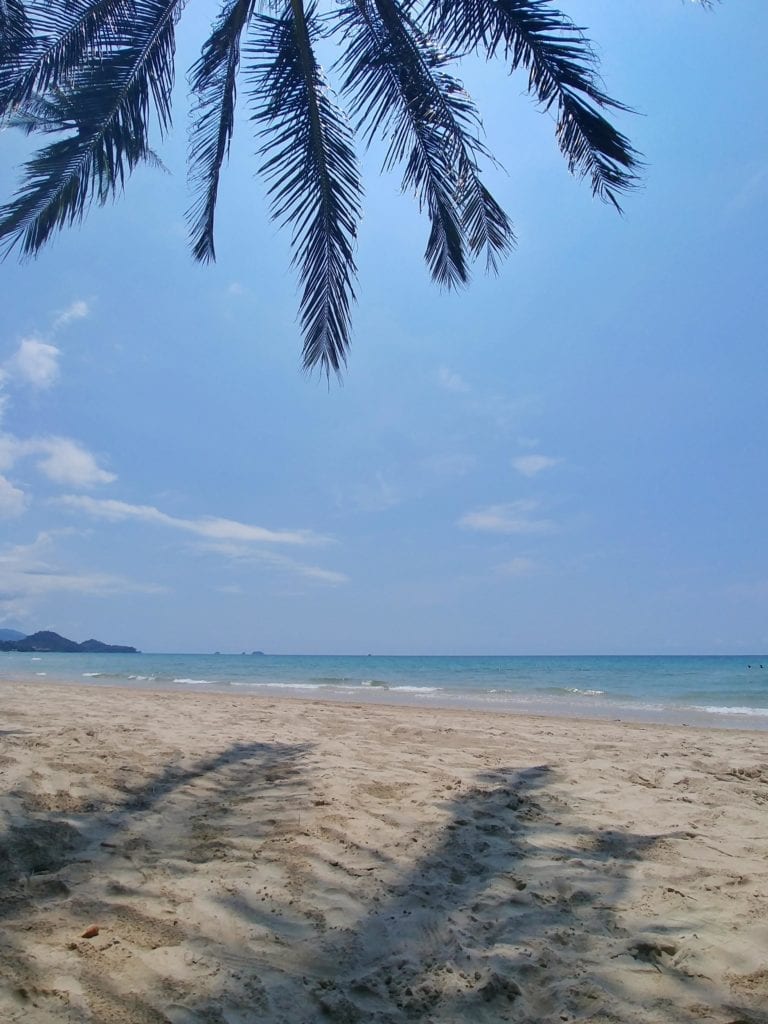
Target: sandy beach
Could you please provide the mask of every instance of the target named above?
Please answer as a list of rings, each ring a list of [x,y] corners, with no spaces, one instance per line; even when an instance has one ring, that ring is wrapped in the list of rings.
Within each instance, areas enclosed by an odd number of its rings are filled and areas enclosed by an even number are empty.
[[[2,683],[0,687],[1,890],[0,1019],[11,1024],[253,1024],[451,1022],[768,1022],[768,735],[760,733],[311,702]]]

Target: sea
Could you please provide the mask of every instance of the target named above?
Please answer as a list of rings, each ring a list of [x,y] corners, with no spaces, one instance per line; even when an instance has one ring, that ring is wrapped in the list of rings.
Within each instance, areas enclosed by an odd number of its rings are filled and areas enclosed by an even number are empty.
[[[65,654],[1,652],[0,679],[50,684],[122,687],[133,690],[197,693],[203,691],[260,696],[281,696],[372,704],[396,704],[422,707],[479,709],[488,711],[762,730],[768,729],[768,656],[437,656],[206,654]]]

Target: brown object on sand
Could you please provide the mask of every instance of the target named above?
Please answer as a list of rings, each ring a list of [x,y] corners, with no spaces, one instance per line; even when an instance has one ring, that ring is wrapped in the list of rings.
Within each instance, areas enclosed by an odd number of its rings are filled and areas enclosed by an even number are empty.
[[[87,939],[92,938],[98,936],[100,929],[98,925],[92,925],[83,932],[81,937]]]

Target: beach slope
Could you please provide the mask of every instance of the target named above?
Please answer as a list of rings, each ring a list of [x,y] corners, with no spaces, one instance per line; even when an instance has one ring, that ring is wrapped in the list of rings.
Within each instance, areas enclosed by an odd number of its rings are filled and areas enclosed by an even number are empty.
[[[308,702],[1,683],[0,688],[0,1019],[15,1024],[242,1024],[528,1022],[768,1024],[768,737],[764,733],[560,720],[471,712]]]

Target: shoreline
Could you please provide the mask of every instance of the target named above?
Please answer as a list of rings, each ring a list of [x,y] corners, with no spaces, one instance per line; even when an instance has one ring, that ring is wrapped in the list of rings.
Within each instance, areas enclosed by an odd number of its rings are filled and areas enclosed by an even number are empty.
[[[0,942],[0,1015],[11,1024],[63,1024],[91,1020],[100,1024],[245,1024],[257,1018],[265,1024],[407,1024],[622,1022],[634,1024],[764,1023],[768,984],[768,834],[768,737],[760,732],[440,709],[210,693],[139,692],[118,687],[60,686],[2,683],[0,687],[0,906],[5,924]]]
[[[749,713],[706,711],[697,706],[645,705],[603,701],[598,705],[587,706],[584,697],[546,699],[539,695],[521,695],[492,697],[464,692],[455,695],[448,690],[427,694],[377,686],[334,689],[332,685],[268,683],[226,683],[210,681],[160,681],[139,676],[135,681],[111,678],[108,682],[97,682],[95,677],[105,677],[107,673],[86,673],[87,678],[80,676],[49,676],[47,672],[31,675],[27,672],[0,677],[0,685],[20,685],[40,688],[47,686],[65,688],[68,692],[79,687],[101,691],[110,689],[143,694],[174,694],[192,696],[208,693],[245,700],[293,700],[301,703],[317,701],[364,708],[386,707],[430,711],[476,712],[497,715],[527,716],[590,722],[623,722],[651,726],[664,726],[723,731],[768,733],[768,708],[764,714],[753,711]]]

